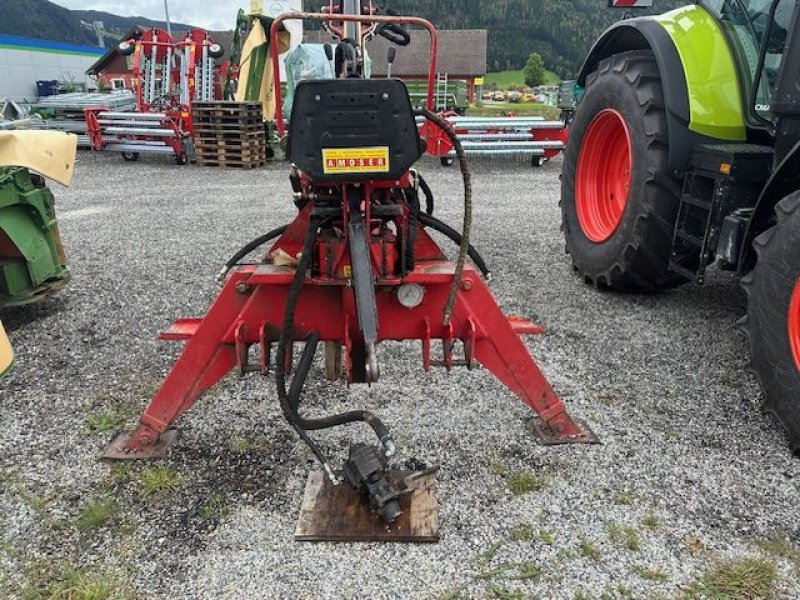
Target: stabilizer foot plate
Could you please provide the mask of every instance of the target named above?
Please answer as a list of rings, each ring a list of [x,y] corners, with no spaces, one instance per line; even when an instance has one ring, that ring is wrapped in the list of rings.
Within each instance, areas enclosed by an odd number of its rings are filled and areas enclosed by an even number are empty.
[[[537,438],[540,444],[544,446],[552,446],[572,444],[600,444],[600,441],[585,422],[577,420],[574,421],[581,431],[579,435],[564,435],[556,432],[543,420],[539,416],[534,416],[527,419],[527,424]]]
[[[146,448],[135,450],[127,449],[126,446],[131,438],[131,433],[122,432],[117,434],[103,453],[102,458],[114,460],[145,460],[163,458],[168,454],[170,447],[174,444],[177,439],[178,433],[177,429],[172,429],[163,433],[155,444]]]
[[[439,530],[435,475],[427,474],[414,479],[413,490],[399,498],[402,515],[388,528],[380,516],[373,511],[367,499],[347,483],[334,486],[322,471],[310,472],[295,533],[295,541],[395,542],[408,543],[434,543],[439,541]],[[397,481],[407,480],[415,473],[410,471],[389,471],[389,477]]]

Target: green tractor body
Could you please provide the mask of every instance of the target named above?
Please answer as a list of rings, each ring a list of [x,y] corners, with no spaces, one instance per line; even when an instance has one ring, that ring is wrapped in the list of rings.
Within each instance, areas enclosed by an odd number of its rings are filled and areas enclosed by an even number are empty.
[[[592,48],[577,79],[586,91],[576,111],[565,156],[562,189],[562,214],[567,246],[575,268],[587,282],[599,288],[627,292],[658,292],[690,282],[703,284],[707,268],[713,263],[740,276],[748,295],[748,314],[744,323],[750,341],[751,361],[764,387],[766,411],[775,414],[788,433],[793,450],[800,451],[800,0],[705,0],[660,15],[623,20],[606,31]]]
[[[47,297],[63,288],[69,278],[65,255],[60,239],[55,213],[53,196],[42,178],[21,167],[2,167],[0,171],[0,306],[14,306],[32,303]]]

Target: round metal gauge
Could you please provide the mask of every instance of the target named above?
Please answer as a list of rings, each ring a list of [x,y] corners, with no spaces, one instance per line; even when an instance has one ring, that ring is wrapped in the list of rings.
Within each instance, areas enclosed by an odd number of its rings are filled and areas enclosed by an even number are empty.
[[[410,309],[418,307],[423,301],[425,293],[425,289],[421,285],[415,284],[403,284],[398,288],[397,293],[398,300],[403,307]]]

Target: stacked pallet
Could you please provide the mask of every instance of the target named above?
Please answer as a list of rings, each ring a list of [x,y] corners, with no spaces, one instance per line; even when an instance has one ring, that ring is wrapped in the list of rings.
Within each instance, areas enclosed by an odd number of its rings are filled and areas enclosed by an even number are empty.
[[[192,114],[197,161],[201,166],[215,166],[232,168],[251,169],[263,166],[266,161],[266,138],[261,103],[257,102],[194,102]]]

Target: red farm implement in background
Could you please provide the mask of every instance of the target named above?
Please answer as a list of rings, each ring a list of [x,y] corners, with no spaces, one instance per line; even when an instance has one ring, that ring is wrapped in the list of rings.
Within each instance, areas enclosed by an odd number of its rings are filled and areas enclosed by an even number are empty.
[[[220,99],[222,93],[215,60],[224,55],[222,47],[215,43],[206,30],[190,30],[178,43],[164,30],[154,28],[145,31],[140,38],[122,42],[118,49],[123,55],[132,56],[132,68],[134,73],[137,108],[136,112],[113,112],[104,107],[92,107],[85,109],[88,134],[94,149],[120,152],[125,160],[137,160],[142,153],[168,154],[174,156],[178,164],[185,164],[194,157],[193,134],[191,112],[192,102]]]
[[[559,155],[565,149],[568,138],[568,127],[565,121],[561,120],[548,121],[541,117],[477,117],[461,116],[453,112],[442,114],[461,143],[462,148],[467,156],[476,156],[505,158],[513,156],[530,157],[532,166],[541,166],[547,161]],[[421,135],[428,140],[427,151],[429,155],[440,158],[443,165],[448,166],[454,163],[456,156],[456,150],[448,135],[439,128],[419,116],[417,121],[421,128]]]
[[[178,320],[161,338],[186,342],[182,353],[142,416],[137,431],[116,437],[105,455],[116,460],[161,457],[174,437],[174,422],[227,373],[274,375],[282,410],[289,424],[316,455],[332,483],[339,483],[342,477],[369,499],[379,522],[393,523],[399,516],[404,489],[387,465],[397,449],[387,427],[371,411],[359,410],[323,418],[308,418],[301,414],[301,393],[320,341],[325,343],[330,375],[337,376],[340,361],[349,383],[377,384],[380,377],[379,343],[387,340],[421,342],[423,369],[484,366],[537,414],[535,422],[542,441],[549,444],[593,442],[591,431],[574,421],[530,355],[520,336],[542,332],[526,319],[505,316],[487,286],[485,263],[469,242],[472,211],[470,176],[462,147],[446,122],[431,112],[435,75],[436,31],[428,21],[419,18],[375,15],[370,2],[361,2],[358,12],[344,13],[332,4],[327,14],[290,13],[275,19],[271,31],[273,71],[279,78],[277,38],[281,23],[292,18],[315,21],[335,32],[339,43],[328,51],[336,63],[336,79],[301,82],[296,89],[289,129],[284,126],[280,86],[276,85],[277,126],[291,164],[289,179],[299,213],[293,222],[249,243],[229,261],[222,273],[223,289],[203,318]],[[454,146],[466,183],[464,231],[456,232],[433,216],[433,195],[414,165],[429,145],[420,138],[407,88],[397,79],[364,80],[362,46],[371,36],[383,35],[402,45],[407,26],[424,27],[431,35],[429,108],[415,112],[441,128]],[[311,432],[360,421],[372,427],[381,446],[353,445],[342,472],[336,472]],[[429,234],[431,230],[445,234],[459,244],[459,258],[451,263]],[[271,249],[260,264],[237,264],[249,253],[272,241]],[[291,365],[294,345],[304,345],[288,390],[286,378]],[[254,345],[258,350],[258,362],[248,360]],[[434,359],[434,346],[442,348]]]

